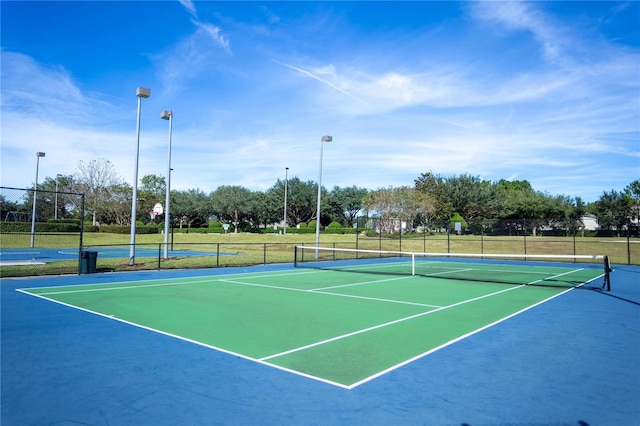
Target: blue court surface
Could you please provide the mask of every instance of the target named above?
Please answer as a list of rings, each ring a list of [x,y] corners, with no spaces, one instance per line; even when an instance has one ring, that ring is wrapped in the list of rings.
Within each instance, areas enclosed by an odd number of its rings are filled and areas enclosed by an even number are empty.
[[[70,248],[13,248],[9,249],[0,249],[0,262],[26,261],[45,262],[43,263],[70,260],[78,260],[79,256],[79,250]],[[88,247],[84,250],[98,252],[98,258],[129,258],[129,246],[125,247]],[[157,245],[153,248],[136,246],[136,258],[149,257],[156,258],[160,255]],[[216,252],[211,252],[184,250],[170,250],[170,256],[216,256]],[[222,253],[221,251],[220,256],[234,255],[231,253]]]
[[[610,293],[586,287],[572,289],[494,325],[409,362],[359,386],[347,389],[154,331],[18,291],[24,289],[92,284],[131,283],[169,278],[217,276],[250,272],[290,273],[292,265],[273,265],[242,268],[154,271],[29,278],[2,278],[1,283],[1,425],[454,425],[640,425],[640,266],[614,266]],[[341,358],[326,361],[341,364]],[[372,354],[381,348],[371,347]]]

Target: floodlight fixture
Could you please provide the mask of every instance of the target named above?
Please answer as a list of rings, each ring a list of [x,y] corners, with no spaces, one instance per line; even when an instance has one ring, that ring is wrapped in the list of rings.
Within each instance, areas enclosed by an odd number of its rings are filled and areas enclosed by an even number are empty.
[[[150,89],[146,88],[138,87],[136,90],[136,96],[140,98],[149,98],[150,96]]]

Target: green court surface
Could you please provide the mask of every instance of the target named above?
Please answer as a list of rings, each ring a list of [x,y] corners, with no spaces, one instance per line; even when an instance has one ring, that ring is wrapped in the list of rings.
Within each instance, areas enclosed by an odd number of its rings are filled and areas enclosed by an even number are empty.
[[[601,276],[603,270],[578,265],[536,266],[493,262],[489,264],[432,262],[433,274],[423,269],[419,275],[369,273],[359,269],[337,270],[302,269],[129,282],[26,289],[22,292],[198,344],[341,387],[350,389],[479,331]],[[465,278],[455,276],[455,271],[465,271]],[[471,279],[474,270],[481,279]],[[485,281],[494,276],[493,282]]]

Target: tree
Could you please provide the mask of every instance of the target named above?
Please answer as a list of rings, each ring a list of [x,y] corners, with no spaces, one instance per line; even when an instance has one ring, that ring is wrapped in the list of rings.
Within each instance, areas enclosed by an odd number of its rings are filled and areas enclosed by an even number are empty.
[[[133,189],[129,184],[124,182],[111,186],[110,193],[109,202],[104,205],[97,218],[100,223],[104,223],[122,225],[127,225],[131,223],[131,205]]]
[[[149,218],[148,214],[156,203],[165,204],[166,194],[166,182],[164,177],[153,174],[149,174],[142,177],[138,192],[138,206],[142,214],[140,217]],[[160,220],[161,218],[157,216],[156,220]]]
[[[340,219],[346,220],[345,224],[343,220],[337,220],[339,218],[333,218],[335,219],[343,225],[346,225],[352,227],[356,219],[357,214],[362,210],[363,204],[363,199],[369,192],[369,190],[365,188],[359,188],[355,186],[345,188],[341,188],[336,185],[331,192],[331,199],[335,204],[342,217]]]
[[[379,222],[379,227],[381,232],[393,233],[397,229],[401,229],[401,223],[406,222],[409,229],[413,228],[412,223],[419,217],[432,209],[429,199],[425,197],[415,189],[410,187],[404,186],[405,187],[382,189],[371,192],[364,197],[363,202],[363,206],[369,213],[373,213]]]
[[[287,201],[287,223],[294,225],[301,223],[307,223],[315,217],[317,204],[317,184],[312,181],[302,182],[298,177],[288,178],[287,187],[288,192]],[[278,219],[282,219],[282,214],[284,210],[284,182],[278,180],[276,183],[268,192],[271,198],[273,210],[277,212]]]
[[[110,192],[114,186],[120,185],[121,181],[118,177],[113,166],[110,161],[101,158],[96,160],[91,160],[88,164],[83,161],[78,162],[75,176],[74,177],[74,192],[78,192],[85,193],[85,205],[86,209],[92,216],[92,222],[94,226],[97,224],[96,218],[100,209],[104,208],[110,197]]]
[[[140,184],[139,191],[148,193],[155,198],[159,200],[165,198],[166,190],[166,181],[164,177],[153,174],[149,174],[142,177]]]
[[[80,209],[79,197],[66,193],[71,191],[73,180],[73,176],[69,175],[59,175],[55,178],[47,177],[38,185],[37,217],[41,220],[52,219],[57,217],[59,219],[70,218],[74,212]],[[29,195],[30,204],[33,196]]]
[[[16,201],[12,200],[8,200],[5,195],[0,195],[0,220],[8,219],[8,214],[11,212],[17,212],[20,205]]]
[[[241,186],[226,186],[222,185],[211,195],[213,212],[221,219],[229,221],[235,225],[234,233],[238,233],[238,224],[243,220],[250,218],[249,213],[252,206],[252,192]]]
[[[392,187],[385,189],[381,189],[371,192],[364,198],[363,203],[368,215],[375,217],[378,222],[378,227],[379,232],[385,232],[390,233],[394,232],[397,222],[400,205],[400,201],[397,196],[397,192]]]
[[[453,212],[458,212],[466,221],[495,217],[501,209],[501,199],[498,195],[497,187],[491,182],[466,174],[458,176],[454,176],[444,181],[444,193],[447,199],[448,204],[452,207]]]
[[[635,218],[635,223],[637,235],[640,237],[640,180],[635,180],[625,187],[624,192],[632,201]]]
[[[503,193],[508,193],[512,191],[517,191],[534,192],[532,187],[529,181],[525,180],[516,180],[508,181],[504,179],[500,179],[497,183],[498,189]]]
[[[594,203],[593,211],[597,218],[598,224],[603,230],[615,230],[617,236],[620,236],[620,231],[624,229],[629,223],[630,218],[633,210],[632,199],[625,194],[612,190],[609,192],[605,192],[600,196],[599,200]]]
[[[445,178],[439,175],[434,175],[430,170],[429,172],[423,173],[414,182],[416,190],[424,194],[428,195],[433,202],[433,213],[434,219],[447,220],[450,218],[453,212],[453,208],[446,194],[445,183]]]
[[[587,206],[580,197],[576,197],[573,199],[572,208],[568,217],[571,229],[576,230],[582,230],[582,236],[584,236],[584,225],[583,218],[587,212]]]
[[[250,209],[248,213],[249,219],[253,227],[267,227],[268,225],[278,221],[282,216],[283,212],[283,208],[280,207],[281,200],[277,200],[274,193],[266,192],[253,192],[251,198]]]
[[[191,189],[186,191],[171,191],[171,214],[179,223],[180,229],[186,224],[188,228],[205,226],[213,213],[211,198],[199,189]]]

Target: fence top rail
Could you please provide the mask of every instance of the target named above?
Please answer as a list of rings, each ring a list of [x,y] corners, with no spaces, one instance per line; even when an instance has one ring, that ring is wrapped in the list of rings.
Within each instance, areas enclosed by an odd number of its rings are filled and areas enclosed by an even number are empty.
[[[75,195],[81,196],[86,195],[83,193],[70,192],[62,191],[53,191],[49,190],[37,189],[38,192],[56,193],[60,194]],[[34,188],[18,188],[12,187],[0,186],[0,190],[3,189],[15,190],[22,191],[34,191]]]

